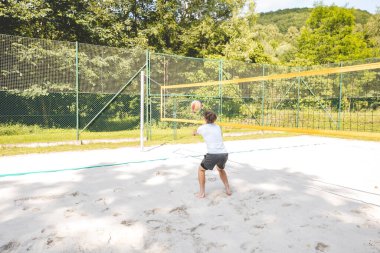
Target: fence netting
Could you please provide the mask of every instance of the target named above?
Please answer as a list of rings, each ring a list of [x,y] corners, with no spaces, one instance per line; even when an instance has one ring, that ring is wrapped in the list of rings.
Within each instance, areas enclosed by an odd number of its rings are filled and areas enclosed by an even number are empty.
[[[0,71],[0,123],[5,132],[13,132],[14,126],[37,126],[47,136],[46,141],[75,140],[78,132],[82,139],[107,138],[139,138],[140,86],[137,76],[140,69],[144,68],[146,60],[145,50],[135,49],[116,48],[78,43],[26,38],[6,35],[0,35]],[[49,133],[44,130],[52,130],[55,134]]]
[[[95,132],[114,132],[109,136],[115,136],[115,138],[130,137],[138,138],[139,134],[138,130],[140,122],[140,69],[144,67],[146,62],[145,51],[140,49],[131,49],[115,48],[85,44],[79,43],[79,62],[79,110],[81,135],[84,139],[88,133]],[[133,134],[127,132],[115,133],[121,131],[132,131]]]
[[[0,35],[0,68],[1,72],[0,79],[0,124],[13,124],[38,125],[45,128],[75,128],[76,124],[75,99],[75,43],[44,40],[25,38],[12,36]]]
[[[380,59],[370,59],[319,66],[303,67],[280,66],[265,64],[256,64],[220,59],[202,59],[155,53],[150,53],[140,48],[117,48],[70,42],[26,38],[0,34],[0,130],[3,135],[17,134],[13,127],[38,127],[45,136],[42,140],[50,141],[75,140],[79,132],[80,139],[139,139],[140,116],[140,71],[145,71],[144,137],[153,143],[194,140],[191,136],[192,132],[203,119],[202,112],[206,110],[213,110],[218,116],[218,122],[225,124],[224,132],[243,132],[252,131],[251,126],[272,129],[300,129],[376,133],[380,133]],[[190,109],[190,103],[195,100],[202,101],[203,107],[199,113],[193,113]],[[228,123],[239,124],[240,127],[229,127]],[[349,67],[348,71],[335,71]],[[306,72],[315,74],[297,74]]]

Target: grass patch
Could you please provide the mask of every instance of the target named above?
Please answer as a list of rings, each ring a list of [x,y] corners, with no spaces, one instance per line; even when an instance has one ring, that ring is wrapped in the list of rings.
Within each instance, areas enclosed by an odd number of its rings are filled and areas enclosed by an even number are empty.
[[[7,125],[0,125],[0,144],[17,144],[43,142],[54,142],[71,141],[75,140],[76,134],[75,129],[44,129],[37,126],[25,126],[16,124],[11,126]],[[5,156],[22,154],[41,153],[55,152],[76,151],[100,149],[109,149],[134,146],[139,146],[139,140],[132,142],[110,143],[94,143],[82,145],[76,145],[72,144],[46,147],[0,147],[0,156]],[[181,128],[175,129],[168,128],[164,129],[160,128],[151,128],[151,139],[144,144],[146,147],[166,144],[191,143],[204,142],[200,136],[193,136],[192,133],[197,126],[182,126]],[[238,129],[223,127],[223,133],[233,133],[235,132],[244,133],[244,135],[238,136],[225,136],[224,141],[259,139],[263,138],[284,137],[300,135],[296,133],[276,132],[268,132],[252,131],[252,129]],[[81,134],[81,140],[110,139],[124,139],[139,138],[139,129],[134,130],[130,130],[107,132],[94,132],[86,131]],[[318,136],[324,136],[349,139],[356,139],[374,141],[380,141],[380,135],[375,133],[361,133],[351,132],[346,136],[340,135],[339,132],[329,131],[329,134]]]
[[[18,126],[14,128],[9,128],[7,129],[1,126],[0,127],[0,132],[2,133],[0,137],[0,144],[10,144],[31,143],[48,142],[52,142],[71,141],[76,140],[76,129],[43,129],[36,126]],[[101,132],[92,132],[86,131],[81,133],[80,137],[84,140],[105,139],[137,138],[139,138],[140,130],[125,130],[123,131]]]
[[[80,151],[88,150],[105,149],[113,149],[125,147],[138,147],[140,142],[124,142],[122,143],[96,143],[81,145],[64,145],[48,147],[18,147],[6,148],[4,147],[0,148],[0,156],[6,156],[26,154],[44,153],[57,152]],[[181,131],[178,134],[176,139],[173,139],[172,136],[167,134],[161,133],[160,139],[156,138],[150,141],[145,141],[144,146],[148,149],[153,146],[172,144],[180,144],[199,143],[203,142],[202,137],[198,136],[192,136],[190,130],[185,131]],[[239,140],[256,139],[269,138],[280,137],[293,136],[296,134],[278,133],[267,133],[262,134],[256,134],[243,136],[233,137],[225,137],[224,140],[226,141]]]
[[[42,130],[38,125],[34,125],[30,126],[20,124],[16,123],[18,124],[0,124],[0,136],[4,136],[21,135],[33,134],[37,133],[42,132]]]
[[[139,144],[136,142],[129,142],[127,143],[101,143],[81,145],[64,145],[48,147],[22,147],[3,148],[5,147],[0,148],[0,156],[7,156],[16,155],[29,154],[44,153],[57,152],[80,151],[88,150],[105,149],[112,149],[131,146],[136,146]]]

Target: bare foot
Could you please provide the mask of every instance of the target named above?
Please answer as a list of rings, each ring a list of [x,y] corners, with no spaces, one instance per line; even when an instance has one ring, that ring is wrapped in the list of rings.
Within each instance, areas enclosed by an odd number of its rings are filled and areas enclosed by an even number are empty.
[[[230,189],[231,188],[226,188],[226,193],[228,196],[232,195],[232,193]]]
[[[205,198],[205,193],[204,192],[202,193],[200,192],[195,194],[197,198]]]

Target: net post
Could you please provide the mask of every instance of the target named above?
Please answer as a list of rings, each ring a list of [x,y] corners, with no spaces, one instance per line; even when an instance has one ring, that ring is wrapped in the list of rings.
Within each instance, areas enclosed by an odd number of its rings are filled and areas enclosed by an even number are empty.
[[[343,73],[340,73],[339,78],[339,99],[338,116],[338,122],[337,127],[339,131],[341,128],[341,115],[342,99],[342,85],[343,77]],[[340,67],[343,67],[342,62],[340,62]]]
[[[146,79],[148,91],[148,112],[149,118],[148,123],[149,121],[148,129],[149,127],[149,133],[147,137],[150,141],[151,140],[152,130],[152,108],[151,89],[151,83],[150,79],[151,69],[151,55],[149,49],[147,49],[147,70]]]
[[[144,82],[145,75],[144,77],[144,71],[141,71],[140,88],[140,147],[141,151],[144,151]]]
[[[145,117],[146,129],[144,129],[146,133],[147,139],[149,139],[149,114],[148,110],[149,106],[149,94],[148,77],[149,70],[148,61],[148,57],[149,51],[147,50],[145,50],[145,64],[146,66],[145,71],[146,69],[145,78],[146,78],[145,81],[146,88],[145,101]]]
[[[79,44],[77,40],[75,43],[75,65],[76,71],[75,69],[76,75],[76,140],[79,141],[80,134],[79,129],[79,57],[78,53],[79,49]]]
[[[145,52],[147,53],[145,54],[146,64],[145,82],[146,88],[146,99],[145,103],[146,107],[145,110],[146,116],[145,114],[146,122],[146,132],[147,140],[151,139],[150,138],[151,130],[151,115],[150,110],[151,106],[150,91],[150,52],[148,48]]]

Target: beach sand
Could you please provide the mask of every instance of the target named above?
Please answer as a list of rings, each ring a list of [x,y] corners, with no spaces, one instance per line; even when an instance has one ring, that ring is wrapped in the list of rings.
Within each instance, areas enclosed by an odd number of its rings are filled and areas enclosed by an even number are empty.
[[[325,252],[346,253],[350,252],[371,253],[380,252],[380,166],[378,160],[380,152],[380,143],[305,136],[269,139],[225,142],[230,154],[226,169],[233,192],[232,196],[227,196],[216,171],[207,171],[206,176],[206,199],[198,199],[194,195],[198,190],[197,169],[205,149],[204,144],[170,145],[147,149],[143,153],[136,148],[23,155],[0,158],[0,252],[256,252],[280,252]],[[24,172],[32,174],[15,175]]]

